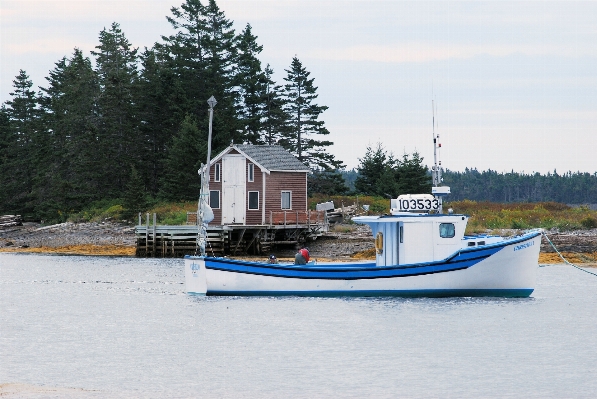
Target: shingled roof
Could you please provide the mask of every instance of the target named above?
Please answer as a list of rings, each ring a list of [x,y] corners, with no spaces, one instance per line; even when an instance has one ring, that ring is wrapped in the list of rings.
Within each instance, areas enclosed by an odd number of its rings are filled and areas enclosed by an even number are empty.
[[[297,158],[282,147],[277,145],[250,145],[234,145],[228,148],[230,149],[235,148],[242,153],[269,171],[303,171],[308,172],[310,169],[299,161]]]

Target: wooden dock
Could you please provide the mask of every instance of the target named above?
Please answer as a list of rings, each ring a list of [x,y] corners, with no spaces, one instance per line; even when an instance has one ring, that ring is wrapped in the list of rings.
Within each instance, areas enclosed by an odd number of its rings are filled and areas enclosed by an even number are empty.
[[[209,256],[216,256],[250,254],[257,255],[269,253],[277,245],[298,246],[323,234],[329,227],[324,213],[313,211],[302,212],[290,211],[270,215],[271,223],[260,225],[240,225],[208,226],[207,231],[208,235],[206,251]],[[136,248],[136,257],[179,257],[196,254],[198,229],[196,225],[196,213],[188,213],[188,225],[173,226],[157,225],[155,213],[151,224],[148,213],[144,224],[141,223],[141,216],[135,230],[137,239]]]

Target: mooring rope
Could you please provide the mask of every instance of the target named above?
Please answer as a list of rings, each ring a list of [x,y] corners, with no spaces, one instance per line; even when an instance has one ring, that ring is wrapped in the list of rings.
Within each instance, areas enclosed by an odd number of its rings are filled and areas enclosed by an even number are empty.
[[[543,234],[548,242],[553,248],[563,261],[567,264],[576,268],[578,268],[577,269],[595,276],[597,276],[597,274],[584,269],[574,264],[565,259],[552,242],[548,237],[544,230]]]

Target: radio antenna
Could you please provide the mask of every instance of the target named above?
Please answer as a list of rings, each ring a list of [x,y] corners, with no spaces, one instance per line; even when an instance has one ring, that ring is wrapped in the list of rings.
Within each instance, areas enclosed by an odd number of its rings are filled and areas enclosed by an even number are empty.
[[[435,134],[435,116],[436,110],[433,98],[432,100],[432,132],[434,147],[434,165],[432,168],[432,178],[433,184],[436,188],[441,182],[441,160],[438,159],[438,149],[441,148],[441,144],[439,142],[439,134]]]

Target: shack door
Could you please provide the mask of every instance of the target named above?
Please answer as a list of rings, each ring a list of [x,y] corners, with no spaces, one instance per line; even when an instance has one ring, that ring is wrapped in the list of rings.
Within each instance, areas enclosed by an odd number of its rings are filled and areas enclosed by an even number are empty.
[[[224,156],[222,160],[222,224],[245,224],[246,212],[246,162],[244,156],[237,154],[230,154]]]

